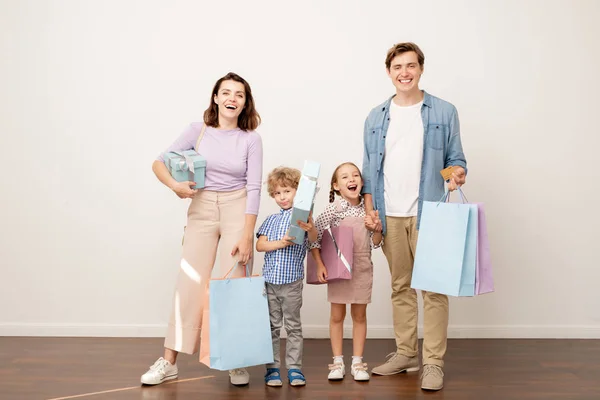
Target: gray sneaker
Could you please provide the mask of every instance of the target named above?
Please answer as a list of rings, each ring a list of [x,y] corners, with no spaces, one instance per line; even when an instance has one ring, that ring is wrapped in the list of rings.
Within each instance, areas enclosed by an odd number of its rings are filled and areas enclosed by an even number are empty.
[[[443,378],[444,374],[442,368],[436,365],[426,364],[423,369],[422,377],[422,381],[421,388],[424,390],[430,390],[435,391],[439,390],[443,388]]]
[[[244,368],[240,368],[238,369],[234,369],[229,371],[230,380],[231,384],[235,385],[236,386],[243,386],[248,384],[249,382],[250,376],[246,369]]]
[[[419,365],[419,361],[417,357],[407,357],[396,352],[388,354],[387,361],[383,364],[372,369],[372,373],[378,375],[390,375],[397,374],[403,372],[414,372],[420,369]]]

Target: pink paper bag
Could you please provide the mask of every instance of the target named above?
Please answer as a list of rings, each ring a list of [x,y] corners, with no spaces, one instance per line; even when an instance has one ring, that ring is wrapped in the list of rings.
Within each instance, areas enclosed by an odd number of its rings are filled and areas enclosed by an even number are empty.
[[[485,214],[484,205],[481,203],[475,203],[478,208],[478,227],[477,250],[477,261],[475,283],[475,293],[476,295],[494,292],[494,287],[490,252]]]
[[[340,280],[352,279],[353,248],[354,243],[352,227],[341,226],[334,227],[324,231],[321,243],[321,257],[326,268],[328,276],[327,281],[330,282]],[[317,274],[317,264],[310,251],[307,258],[307,284],[322,284],[318,281]]]

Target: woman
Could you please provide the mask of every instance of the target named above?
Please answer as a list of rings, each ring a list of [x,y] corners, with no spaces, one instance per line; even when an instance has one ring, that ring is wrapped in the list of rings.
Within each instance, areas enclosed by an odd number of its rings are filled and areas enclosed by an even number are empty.
[[[142,384],[154,385],[177,378],[176,358],[179,352],[194,354],[199,348],[203,304],[218,248],[221,271],[226,271],[236,263],[247,264],[252,270],[253,235],[259,207],[263,157],[261,138],[255,131],[261,121],[256,109],[249,84],[237,74],[229,73],[216,82],[211,96],[209,108],[205,111],[203,122],[193,123],[180,136],[153,164],[153,170],[159,180],[181,198],[193,198],[188,210],[188,218],[183,241],[183,252],[168,331],[165,340],[164,356],[159,358],[141,378]],[[194,149],[206,158],[205,188],[198,190],[192,188],[196,182],[178,182],[173,179],[164,163],[164,156],[167,152]],[[249,374],[244,368],[230,371],[231,384],[244,385],[249,382]],[[235,272],[237,276],[243,275],[243,268],[237,268]]]

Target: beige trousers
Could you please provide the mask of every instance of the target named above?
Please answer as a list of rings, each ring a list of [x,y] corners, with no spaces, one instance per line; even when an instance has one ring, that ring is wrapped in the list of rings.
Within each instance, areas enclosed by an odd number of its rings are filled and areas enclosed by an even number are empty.
[[[418,353],[418,338],[417,333],[418,311],[417,295],[415,290],[410,288],[418,233],[416,227],[417,217],[386,217],[387,229],[383,246],[383,250],[388,262],[391,275],[392,289],[392,301],[394,329],[397,347],[397,352],[408,357],[415,357]],[[443,360],[447,346],[447,331],[449,314],[448,297],[444,295],[423,291],[424,319],[423,364],[432,364],[443,367]]]
[[[232,257],[230,252],[243,235],[245,221],[246,199],[246,188],[229,192],[220,192],[200,190],[193,199],[188,211],[188,218],[183,240],[183,253],[176,285],[170,320],[164,346],[170,349],[189,354],[194,354],[199,350],[200,334],[203,308],[209,282],[217,254],[219,249],[220,273],[225,274],[236,262],[238,256]],[[233,276],[243,276],[244,270],[239,267],[234,270]],[[248,264],[251,272],[253,256]]]

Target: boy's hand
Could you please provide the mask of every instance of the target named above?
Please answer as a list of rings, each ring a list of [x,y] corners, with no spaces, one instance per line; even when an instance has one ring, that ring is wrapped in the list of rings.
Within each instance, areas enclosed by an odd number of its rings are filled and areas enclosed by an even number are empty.
[[[281,244],[281,248],[285,248],[287,247],[296,244],[292,241],[296,238],[294,237],[288,236],[287,234],[279,241]]]

